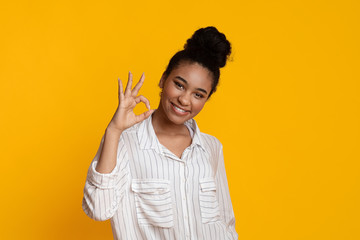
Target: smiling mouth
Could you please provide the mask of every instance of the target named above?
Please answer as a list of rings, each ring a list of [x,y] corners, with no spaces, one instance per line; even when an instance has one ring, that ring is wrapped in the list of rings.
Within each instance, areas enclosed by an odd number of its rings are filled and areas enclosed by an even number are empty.
[[[175,104],[171,103],[171,104],[176,111],[185,114],[183,113],[188,113],[189,111],[182,109],[176,106]]]

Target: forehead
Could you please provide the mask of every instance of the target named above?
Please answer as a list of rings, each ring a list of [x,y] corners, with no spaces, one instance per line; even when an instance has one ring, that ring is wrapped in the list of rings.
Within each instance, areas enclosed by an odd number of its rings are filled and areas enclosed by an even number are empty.
[[[174,68],[170,74],[169,78],[174,79],[178,76],[184,79],[190,87],[199,88],[203,88],[209,92],[211,89],[213,78],[212,74],[208,69],[197,63],[184,62],[179,64],[180,65],[175,68]]]

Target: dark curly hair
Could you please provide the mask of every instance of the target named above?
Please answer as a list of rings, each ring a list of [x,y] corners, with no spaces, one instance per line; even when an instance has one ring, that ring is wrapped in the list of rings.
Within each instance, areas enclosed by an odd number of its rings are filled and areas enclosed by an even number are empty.
[[[164,73],[165,77],[169,76],[172,70],[180,65],[181,63],[186,62],[197,63],[208,69],[213,75],[213,79],[212,88],[209,94],[208,98],[215,92],[219,81],[220,73],[220,68],[224,67],[231,52],[231,45],[224,34],[219,32],[215,27],[211,26],[205,28],[201,28],[196,31],[190,39],[188,39],[184,46],[184,50],[179,51],[171,58],[167,67]]]

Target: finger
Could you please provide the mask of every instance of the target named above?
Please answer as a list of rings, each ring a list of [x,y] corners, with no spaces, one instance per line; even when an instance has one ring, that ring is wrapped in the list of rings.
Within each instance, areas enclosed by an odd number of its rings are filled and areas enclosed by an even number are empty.
[[[133,77],[131,72],[129,70],[128,80],[127,85],[125,91],[125,95],[130,95],[131,91],[132,83],[132,79]]]
[[[136,120],[137,124],[138,123],[144,120],[150,116],[155,110],[153,109],[148,111],[147,111],[139,115],[137,115],[135,116]]]
[[[149,111],[150,109],[150,104],[148,99],[141,95],[139,95],[139,96],[135,98],[136,105],[137,104],[141,102],[143,102],[146,106]]]
[[[133,89],[132,92],[132,96],[136,97],[137,96],[140,89],[143,84],[145,78],[145,74],[144,73],[142,74],[140,79],[136,85]]]
[[[120,101],[122,100],[124,96],[123,91],[123,87],[122,82],[120,78],[118,78],[118,93],[119,101]]]

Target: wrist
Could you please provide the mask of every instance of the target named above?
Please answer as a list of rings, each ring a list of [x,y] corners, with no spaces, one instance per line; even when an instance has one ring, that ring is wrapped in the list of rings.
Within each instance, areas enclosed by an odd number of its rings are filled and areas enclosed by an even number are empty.
[[[116,127],[110,122],[106,129],[106,132],[110,132],[119,134],[120,136],[121,134],[122,133],[124,129],[119,129],[121,128]]]

